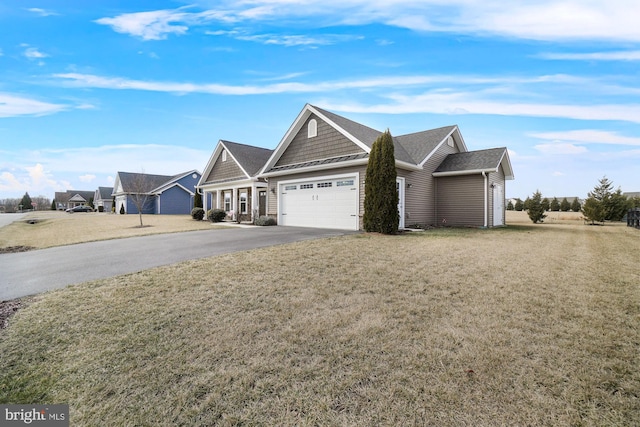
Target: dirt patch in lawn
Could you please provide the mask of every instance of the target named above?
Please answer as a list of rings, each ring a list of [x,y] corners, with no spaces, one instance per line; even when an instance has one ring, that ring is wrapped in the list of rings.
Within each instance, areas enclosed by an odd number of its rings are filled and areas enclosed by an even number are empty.
[[[15,300],[0,301],[0,329],[4,329],[8,326],[9,318],[15,314],[24,305],[21,299],[13,299]]]
[[[35,249],[34,247],[20,245],[18,246],[0,247],[0,254],[11,253],[26,252]]]

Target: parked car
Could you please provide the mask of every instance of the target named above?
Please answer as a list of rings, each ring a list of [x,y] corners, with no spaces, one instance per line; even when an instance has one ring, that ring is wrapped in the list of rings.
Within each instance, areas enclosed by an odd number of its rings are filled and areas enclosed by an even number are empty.
[[[66,212],[70,213],[79,212],[94,212],[93,208],[89,207],[91,206],[84,205],[80,205],[82,206],[74,206],[76,207],[66,209]]]

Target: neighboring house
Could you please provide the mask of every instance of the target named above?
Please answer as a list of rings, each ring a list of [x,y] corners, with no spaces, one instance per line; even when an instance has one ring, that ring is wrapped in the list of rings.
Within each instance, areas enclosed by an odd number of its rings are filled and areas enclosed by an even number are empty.
[[[198,185],[204,192],[210,191],[205,184],[225,181],[226,188],[240,188],[249,178],[259,192],[268,188],[266,214],[276,218],[279,225],[285,225],[358,230],[362,228],[362,218],[364,211],[364,182],[369,155],[373,142],[383,133],[307,103],[259,172],[236,178],[215,167],[226,142],[219,143],[207,166],[206,179]],[[469,152],[457,125],[394,137],[395,154],[399,199],[400,227],[434,225],[489,227],[505,225],[505,181],[514,178],[507,150],[503,147]],[[234,211],[236,200],[232,193],[231,204],[224,207]]]
[[[95,192],[94,197],[94,207],[96,211],[103,212],[112,212],[113,202],[113,198],[112,194],[113,192],[113,187],[98,187]]]
[[[65,192],[55,192],[54,199],[56,204],[57,210],[65,210],[77,206],[86,205],[90,205],[92,200],[94,196],[94,191],[68,190]]]
[[[206,166],[198,186],[203,195],[203,202],[205,211],[209,209],[223,209],[227,214],[229,219],[239,220],[252,221],[255,215],[267,215],[267,183],[265,179],[257,176],[260,171],[273,152],[272,150],[226,141],[220,139]]]
[[[137,197],[145,201],[142,207],[142,213],[149,214],[190,214],[193,207],[193,201],[195,194],[195,186],[202,176],[198,171],[193,170],[173,176],[157,175],[138,173],[118,172],[115,179],[112,197],[115,196],[115,210],[117,214],[124,205],[124,212],[130,214],[137,214],[138,210],[135,201]]]

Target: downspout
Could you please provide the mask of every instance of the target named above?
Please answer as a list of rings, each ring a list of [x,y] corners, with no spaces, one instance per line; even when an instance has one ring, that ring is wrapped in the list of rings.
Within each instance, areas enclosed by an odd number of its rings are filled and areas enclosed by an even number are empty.
[[[484,228],[488,228],[488,178],[487,174],[483,170],[482,174],[484,178]]]

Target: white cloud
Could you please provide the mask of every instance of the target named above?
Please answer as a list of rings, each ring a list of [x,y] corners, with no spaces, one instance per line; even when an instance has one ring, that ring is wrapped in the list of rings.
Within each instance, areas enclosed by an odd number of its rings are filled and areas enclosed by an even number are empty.
[[[5,192],[12,191],[20,191],[24,190],[25,186],[15,177],[15,175],[9,172],[5,171],[0,174],[0,190]]]
[[[220,21],[233,21],[233,19],[228,18],[225,13],[212,10],[198,13],[184,12],[185,7],[173,10],[161,10],[144,12],[128,13],[122,14],[112,18],[106,17],[93,21],[99,24],[110,26],[114,31],[142,38],[144,40],[162,40],[167,38],[169,34],[184,35],[188,30],[190,25],[198,25],[215,20]]]
[[[32,12],[39,15],[43,17],[60,15],[58,13],[48,10],[40,8],[27,8],[26,10],[30,12]]]
[[[354,103],[323,102],[324,107],[342,112],[398,114],[421,113],[448,114],[473,114],[536,117],[550,117],[583,120],[607,121],[614,120],[640,123],[640,104],[614,103],[600,103],[586,104],[581,100],[571,102],[568,93],[579,93],[579,88],[589,84],[593,91],[606,91],[608,87],[595,80],[563,75],[524,77],[481,77],[448,75],[386,76],[340,81],[308,82],[284,82],[259,85],[232,85],[205,83],[190,83],[149,81],[75,73],[65,73],[53,75],[67,86],[125,90],[139,90],[180,94],[199,93],[222,95],[257,95],[291,93],[324,93],[349,90],[367,91],[384,99],[382,103],[370,102],[366,104]],[[540,97],[540,87],[546,84],[545,93],[549,98]],[[417,94],[419,86],[432,87]],[[410,94],[404,94],[399,91],[411,88]],[[466,90],[456,90],[455,86],[464,87]],[[566,103],[558,103],[555,98],[561,99]],[[549,90],[549,84],[553,84],[554,91]],[[445,84],[455,87],[446,89]],[[478,86],[472,90],[468,86]]]
[[[596,104],[592,105],[572,104],[555,104],[551,102],[525,103],[499,99],[486,94],[466,92],[439,93],[435,91],[413,96],[405,95],[389,95],[392,102],[382,104],[330,103],[324,104],[325,108],[344,112],[361,113],[406,114],[412,113],[454,114],[469,114],[515,116],[536,117],[550,117],[583,120],[593,120],[597,121],[616,120],[640,123],[640,104]]]
[[[640,28],[637,24],[636,4],[635,0],[582,1],[578,0],[548,0],[509,2],[489,0],[483,2],[464,0],[424,0],[418,2],[414,0],[307,0],[303,5],[291,0],[254,0],[250,2],[227,1],[215,2],[217,8],[198,12],[188,12],[186,8],[122,14],[112,18],[100,18],[97,23],[111,26],[115,31],[149,40],[165,39],[170,34],[185,34],[190,26],[208,25],[214,22],[230,23],[266,21],[272,25],[287,26],[291,23],[300,21],[320,27],[343,25],[363,25],[378,23],[406,28],[416,31],[430,31],[494,35],[537,40],[587,40],[640,41]]]
[[[39,51],[36,47],[30,47],[26,49],[25,50],[23,54],[23,55],[30,60],[36,60],[44,58],[49,57],[49,55],[45,53]]]
[[[311,47],[327,45],[331,45],[347,41],[363,39],[363,36],[335,34],[327,34],[311,36],[305,35],[264,34],[251,34],[238,30],[230,30],[228,31],[220,30],[214,31],[205,31],[205,34],[215,36],[225,36],[234,38],[238,40],[255,42],[267,45],[279,45],[289,47],[304,46]]]
[[[600,144],[623,145],[640,146],[640,138],[623,136],[616,132],[612,132],[597,130],[574,130],[570,131],[534,133],[529,135],[540,139],[551,140],[557,140],[573,142],[584,144]]]
[[[543,53],[536,56],[543,59],[556,60],[589,61],[640,61],[640,50],[630,50],[628,51],[593,52],[589,53]]]
[[[20,96],[0,93],[0,118],[5,117],[12,117],[28,115],[39,116],[56,113],[68,109],[67,105],[48,103]]]
[[[579,154],[584,153],[588,151],[585,147],[574,145],[574,144],[558,142],[559,143],[555,143],[543,144],[535,145],[534,148],[543,153],[552,155],[559,154],[563,155],[568,154]]]
[[[95,180],[96,179],[96,175],[92,174],[86,174],[78,177],[79,180],[84,183],[89,183]]]

